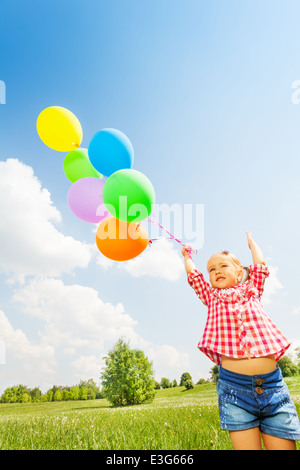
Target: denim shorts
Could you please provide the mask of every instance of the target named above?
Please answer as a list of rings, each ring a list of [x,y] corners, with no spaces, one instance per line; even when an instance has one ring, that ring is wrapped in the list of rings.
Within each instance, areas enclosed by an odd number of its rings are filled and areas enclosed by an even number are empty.
[[[239,374],[220,367],[217,385],[221,429],[232,431],[243,430],[256,427],[259,427],[262,432],[273,436],[293,440],[300,440],[300,425],[299,420],[295,406],[290,396],[288,388],[283,380],[280,368],[278,366],[275,370],[267,374],[257,375],[249,375]]]

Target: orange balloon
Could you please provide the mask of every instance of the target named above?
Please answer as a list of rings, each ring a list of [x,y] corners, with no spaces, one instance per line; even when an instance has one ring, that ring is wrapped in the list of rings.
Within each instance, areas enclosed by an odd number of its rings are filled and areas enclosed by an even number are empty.
[[[148,245],[149,239],[147,232],[143,226],[137,223],[121,221],[113,217],[109,217],[102,221],[97,230],[96,237],[96,243],[99,250],[103,255],[110,259],[117,261],[125,261],[136,257],[143,252]]]

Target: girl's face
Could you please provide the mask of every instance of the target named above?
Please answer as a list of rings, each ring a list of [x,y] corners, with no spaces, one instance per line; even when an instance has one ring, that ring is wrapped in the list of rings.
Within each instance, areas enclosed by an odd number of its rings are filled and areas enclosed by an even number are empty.
[[[208,262],[207,267],[209,274],[211,284],[214,288],[218,288],[220,289],[232,287],[238,284],[242,280],[243,274],[243,269],[241,268],[239,269],[232,261],[228,255],[220,254],[216,254],[211,257]]]

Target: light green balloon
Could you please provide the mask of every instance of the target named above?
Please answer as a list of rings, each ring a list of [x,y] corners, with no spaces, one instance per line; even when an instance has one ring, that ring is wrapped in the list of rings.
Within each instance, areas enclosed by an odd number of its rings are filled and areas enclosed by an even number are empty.
[[[69,180],[73,183],[78,180],[85,177],[94,177],[102,179],[103,177],[92,165],[89,159],[88,154],[88,150],[84,148],[78,148],[69,152],[66,156],[64,160],[63,166],[65,174]]]
[[[122,169],[109,176],[103,187],[103,201],[108,211],[117,219],[128,222],[139,222],[147,218],[152,213],[152,206],[155,201],[155,192],[151,182],[144,174],[136,170],[130,169]]]

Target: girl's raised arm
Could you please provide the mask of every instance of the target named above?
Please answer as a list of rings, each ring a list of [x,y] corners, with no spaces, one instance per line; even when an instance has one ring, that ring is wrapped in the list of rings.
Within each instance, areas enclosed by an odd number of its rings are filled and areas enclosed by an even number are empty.
[[[261,264],[265,265],[265,261],[264,256],[261,250],[255,241],[254,241],[250,232],[246,232],[248,241],[248,245],[251,251],[253,260],[253,264]]]
[[[196,267],[191,257],[191,248],[187,246],[184,246],[182,250],[182,255],[184,256],[184,260],[185,268],[187,275],[193,270],[196,268]]]

